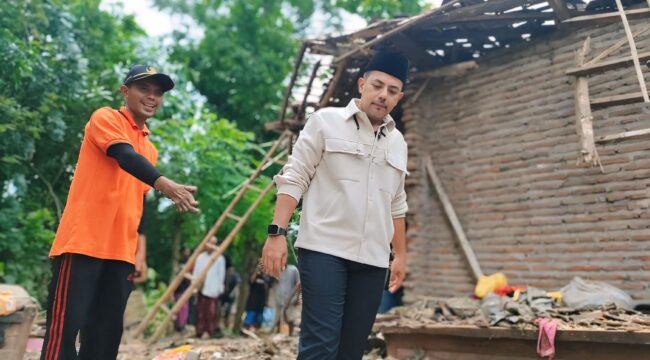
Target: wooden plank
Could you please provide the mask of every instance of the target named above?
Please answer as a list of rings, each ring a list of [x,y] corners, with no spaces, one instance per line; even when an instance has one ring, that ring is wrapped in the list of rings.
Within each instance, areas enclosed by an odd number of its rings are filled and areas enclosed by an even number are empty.
[[[420,327],[416,329],[404,326],[381,327],[382,334],[416,334],[439,335],[448,335],[466,338],[509,339],[527,339],[536,340],[538,336],[538,331],[534,330],[522,330],[515,328],[481,327],[470,325],[456,325],[436,324],[436,325]],[[593,342],[608,343],[631,344],[645,344],[650,345],[650,331],[640,332],[636,332],[590,329],[562,330],[558,329],[556,335],[556,341],[579,342]]]
[[[492,12],[502,12],[520,6],[524,5],[530,1],[528,0],[491,0],[489,1],[480,3],[475,5],[456,8],[448,12],[436,14],[432,20],[433,22],[442,21],[450,21],[456,19],[461,19],[470,18]]]
[[[261,192],[263,190],[258,187],[252,185],[248,185],[248,188],[252,190],[257,192]]]
[[[426,167],[426,171],[435,188],[438,197],[442,203],[443,207],[455,233],[457,239],[469,264],[474,277],[477,281],[483,274],[477,259],[472,248],[471,247],[454,209],[441,182],[436,173],[431,160],[431,157],[427,157],[425,165]]]
[[[471,338],[465,337],[460,334],[447,335],[443,334],[428,334],[418,329],[412,329],[407,333],[384,333],[387,344],[387,351],[390,356],[401,359],[414,358],[468,360],[478,360],[541,359],[536,352],[537,339],[534,331],[530,331],[533,338],[516,338],[483,336]],[[648,342],[649,333],[632,333],[608,331],[592,332],[599,333],[596,339],[588,339],[594,335],[586,331],[558,330],[555,339],[556,354],[558,359],[573,360],[583,360],[644,359],[650,349]],[[624,339],[623,343],[610,341],[610,335],[617,339]]]
[[[571,16],[566,5],[566,1],[562,0],[547,0],[550,5],[553,9],[553,12],[556,18],[561,22],[566,20],[570,18]]]
[[[413,26],[418,24],[436,14],[453,8],[461,0],[453,0],[446,4],[422,14],[414,16],[405,20],[393,29],[382,34],[382,36],[369,41],[358,47],[336,58],[335,63],[340,62],[357,53],[391,37]]]
[[[626,14],[622,4],[620,0],[615,0],[621,20],[622,20],[630,48],[631,56],[633,60],[634,66],[636,72],[644,102],[650,103],[644,77],[641,69],[636,46],[634,38],[630,28]]]
[[[600,165],[601,172],[604,171],[595,145],[593,126],[593,119],[589,96],[588,78],[585,76],[577,76],[575,84],[575,103],[576,129],[580,142],[580,152],[577,163],[585,163],[591,166]],[[576,62],[580,67],[584,62],[590,50],[590,44],[591,40],[588,36],[584,42],[582,47],[576,54]]]
[[[228,213],[226,216],[231,219],[238,222],[241,221],[242,218],[238,216],[231,213]]]
[[[650,135],[650,128],[646,129],[643,129],[623,132],[615,134],[607,135],[599,137],[596,141],[599,143],[603,143],[613,141],[629,139],[633,139],[643,137]]]
[[[283,122],[286,112],[288,104],[293,88],[294,84],[299,72],[305,52],[307,48],[307,42],[302,42],[299,52],[295,60],[292,73],[289,84],[286,91],[281,112],[278,119],[279,122]]]
[[[627,36],[606,49],[596,56],[591,60],[585,63],[585,65],[589,65],[594,64],[598,62],[606,57],[610,55],[619,49],[624,45],[628,43]],[[650,29],[650,24],[636,31],[633,35],[635,38],[641,35]]]
[[[620,95],[616,95],[591,99],[591,104],[592,108],[602,108],[606,107],[630,104],[644,102],[644,95],[640,92],[636,92],[634,93],[624,94]]]
[[[565,73],[567,75],[581,76],[590,75],[606,71],[620,68],[625,67],[633,63],[634,61],[632,56],[627,56],[623,57],[618,57],[610,60],[604,61],[597,63],[588,65],[580,66],[568,69]],[[644,52],[638,54],[638,61],[645,61],[650,60],[650,52]]]
[[[334,74],[329,83],[327,89],[323,95],[320,100],[319,106],[320,108],[324,107],[328,105],[333,94],[344,71],[345,71],[345,67],[347,63],[342,61],[337,64]]]
[[[609,12],[594,15],[578,16],[569,19],[562,22],[562,24],[579,24],[590,23],[590,25],[599,25],[611,23],[620,21],[620,15],[616,12]],[[628,19],[642,19],[647,18],[650,14],[650,9],[646,8],[639,9],[627,10],[626,9],[625,13]]]
[[[438,68],[428,71],[424,72],[416,73],[413,78],[415,79],[430,78],[437,78],[455,76],[462,75],[466,73],[471,70],[478,68],[478,65],[476,61],[466,61]]]
[[[437,27],[441,25],[464,25],[462,24],[481,22],[479,23],[500,22],[510,25],[515,22],[537,20],[551,20],[556,18],[553,13],[547,13],[535,11],[520,11],[510,13],[490,15],[480,15],[462,18],[445,18],[438,20],[433,20],[432,22]]]
[[[305,93],[302,100],[299,111],[296,118],[300,120],[304,119],[304,115],[307,104],[307,100],[311,92],[314,80],[321,65],[320,59],[314,66],[311,73],[306,89]]]

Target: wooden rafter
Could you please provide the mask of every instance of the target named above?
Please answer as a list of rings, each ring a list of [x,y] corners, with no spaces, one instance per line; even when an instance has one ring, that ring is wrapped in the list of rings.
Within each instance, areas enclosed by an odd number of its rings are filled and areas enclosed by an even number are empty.
[[[413,78],[417,79],[428,78],[438,78],[461,75],[471,70],[478,68],[478,64],[474,61],[466,61],[442,67],[425,72],[420,72]]]
[[[300,69],[305,52],[307,48],[307,44],[303,42],[300,49],[295,61],[289,85],[288,86],[285,95],[281,112],[278,121],[283,123],[288,104],[298,73]]]
[[[625,57],[620,57],[597,63],[593,64],[580,66],[571,68],[564,73],[567,75],[583,76],[581,75],[591,75],[602,72],[622,68],[628,66],[634,61],[632,56],[627,56]],[[645,61],[650,60],[650,52],[644,52],[639,54],[638,55],[638,61]]]
[[[347,62],[340,62],[337,66],[333,77],[329,83],[325,92],[321,98],[319,105],[319,107],[323,107],[328,105],[333,94],[345,70],[345,66],[347,65]]]
[[[571,16],[568,9],[566,5],[566,1],[562,0],[547,0],[550,5],[553,9],[554,16],[561,22],[566,20],[570,18]]]
[[[385,33],[380,37],[367,42],[360,46],[336,58],[335,62],[340,62],[357,53],[391,37],[406,29],[418,24],[436,14],[453,8],[460,0],[452,0],[452,1],[440,7],[425,13],[411,17],[402,22],[396,27]]]
[[[593,24],[606,24],[620,21],[620,15],[616,12],[609,12],[607,13],[603,13],[592,15],[579,16],[573,17],[563,22],[563,24],[580,24],[585,22],[589,22]],[[650,8],[645,8],[641,9],[626,10],[625,13],[628,19],[642,19],[647,18],[650,14]]]

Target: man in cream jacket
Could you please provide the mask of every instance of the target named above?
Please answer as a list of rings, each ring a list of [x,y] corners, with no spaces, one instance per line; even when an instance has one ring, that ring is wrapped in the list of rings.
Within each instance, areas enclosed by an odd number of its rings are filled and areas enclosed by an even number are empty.
[[[401,286],[405,272],[405,217],[407,206],[404,186],[407,158],[407,146],[390,113],[401,99],[408,72],[408,59],[397,53],[381,52],[371,59],[362,77],[358,79],[359,99],[352,99],[346,107],[321,109],[314,113],[307,122],[282,173],[274,178],[278,191],[273,222],[269,227],[269,235],[263,250],[262,262],[266,271],[277,278],[287,263],[286,229],[299,200],[303,198],[299,235],[295,245],[298,250],[298,265],[302,284],[303,304],[298,359],[361,359],[385,286],[392,244],[394,259],[390,265],[389,291],[395,291]]]

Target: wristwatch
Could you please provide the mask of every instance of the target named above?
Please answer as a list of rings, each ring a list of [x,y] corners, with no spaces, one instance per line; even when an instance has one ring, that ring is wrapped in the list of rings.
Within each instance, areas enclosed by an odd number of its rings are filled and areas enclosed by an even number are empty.
[[[287,229],[283,228],[276,224],[270,224],[267,229],[267,232],[269,236],[277,236],[281,235],[286,236],[287,232]]]

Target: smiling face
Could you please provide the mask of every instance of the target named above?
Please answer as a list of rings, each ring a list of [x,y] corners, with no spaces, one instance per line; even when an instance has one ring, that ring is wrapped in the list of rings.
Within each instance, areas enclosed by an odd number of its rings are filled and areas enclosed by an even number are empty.
[[[364,111],[373,124],[380,124],[383,120],[394,108],[404,95],[402,91],[403,85],[402,81],[395,77],[380,71],[371,71],[358,80],[358,85],[361,96],[358,106],[360,110]]]
[[[135,120],[143,122],[154,115],[157,109],[162,105],[164,93],[159,83],[150,78],[144,78],[146,79],[139,80],[128,85],[122,85],[120,89],[121,93],[124,95],[127,109],[131,112]]]

